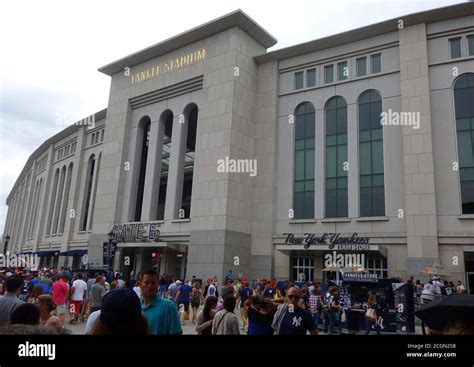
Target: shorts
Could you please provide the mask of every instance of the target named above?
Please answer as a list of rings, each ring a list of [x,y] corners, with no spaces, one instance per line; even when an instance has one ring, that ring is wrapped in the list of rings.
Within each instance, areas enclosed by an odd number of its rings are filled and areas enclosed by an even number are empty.
[[[82,301],[77,301],[71,300],[69,306],[69,312],[78,315],[80,312],[82,304]]]
[[[66,305],[64,304],[60,305],[57,305],[56,309],[55,310],[55,314],[58,315],[63,314],[65,315],[67,313],[66,310],[67,312]]]
[[[178,309],[180,312],[183,308],[184,305],[184,311],[187,312],[189,311],[190,304],[189,301],[187,302],[179,302],[176,304],[178,308]]]
[[[196,308],[196,309],[200,307],[200,301],[196,301],[198,302],[192,302],[191,304],[192,308]]]

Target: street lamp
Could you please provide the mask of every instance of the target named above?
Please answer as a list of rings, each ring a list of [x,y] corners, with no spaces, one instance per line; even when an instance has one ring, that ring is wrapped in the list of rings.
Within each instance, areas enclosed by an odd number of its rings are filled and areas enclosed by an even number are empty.
[[[106,247],[105,251],[106,255],[106,264],[109,269],[113,266],[110,264],[117,242],[114,238],[115,235],[113,231],[108,232],[108,238],[109,238],[107,243],[105,243]]]
[[[11,237],[7,234],[8,235],[4,236],[5,241],[4,244],[3,253],[5,256],[8,248],[8,241],[9,241]]]

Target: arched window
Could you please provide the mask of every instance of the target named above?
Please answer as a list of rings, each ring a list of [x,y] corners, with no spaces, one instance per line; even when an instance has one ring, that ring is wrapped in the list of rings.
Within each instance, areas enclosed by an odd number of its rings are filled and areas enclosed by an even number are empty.
[[[160,121],[164,130],[163,134],[162,149],[161,158],[160,181],[159,192],[158,196],[157,219],[162,221],[164,217],[167,189],[168,178],[170,159],[171,146],[173,125],[173,113],[169,110],[164,112]]]
[[[474,73],[468,73],[460,76],[454,83],[454,97],[458,154],[462,212],[464,214],[474,214]]]
[[[383,136],[383,127],[381,123],[382,101],[379,93],[373,90],[369,90],[362,93],[359,98],[358,107],[359,139],[359,162],[360,184],[360,217],[381,216],[385,216],[384,175]]]
[[[148,154],[148,149],[150,133],[151,122],[150,117],[146,116],[141,119],[139,126],[139,130],[138,138],[140,143],[137,148],[140,153],[138,160],[139,164],[139,169],[138,184],[137,188],[135,209],[134,216],[134,221],[140,221],[143,203],[143,198],[144,188],[146,173],[146,169]]]
[[[325,110],[325,129],[326,161],[325,212],[325,216],[329,218],[348,217],[348,198],[347,159],[347,104],[343,97],[338,96],[332,98],[326,103]]]
[[[66,166],[63,166],[61,170],[61,171],[58,188],[56,197],[54,213],[53,218],[52,231],[51,229],[52,234],[54,234],[58,233],[58,224],[60,216],[61,203],[63,199],[66,170]]]
[[[32,226],[36,209],[36,205],[38,193],[39,185],[40,180],[36,180],[34,185],[33,196],[31,207],[31,209],[29,213],[28,225],[27,230],[27,234],[26,238],[28,239],[31,238]]]
[[[55,202],[56,197],[57,193],[59,178],[60,170],[56,169],[53,180],[53,185],[50,198],[49,209],[46,234],[48,235],[52,233],[51,232]]]
[[[305,219],[314,218],[314,173],[315,151],[315,110],[311,103],[305,102],[297,107],[295,111],[295,148],[294,171],[294,219]]]
[[[87,229],[87,225],[89,216],[89,211],[92,193],[93,181],[95,169],[95,156],[93,153],[89,158],[87,166],[87,174],[86,179],[85,190],[83,199],[83,203],[80,227],[80,231],[84,231]]]
[[[190,218],[191,202],[195,155],[195,149],[197,129],[198,110],[197,105],[193,104],[186,107],[184,113],[186,123],[186,144],[184,154],[183,182],[182,186],[181,197],[180,213],[184,214],[184,218]],[[183,218],[183,215],[178,215],[178,218]]]
[[[73,168],[73,163],[70,163],[67,170],[66,179],[65,183],[63,199],[62,199],[60,215],[58,229],[58,233],[63,233],[64,229],[65,221],[67,213],[67,206],[69,197],[69,193],[71,181],[72,172]]]
[[[41,178],[37,183],[36,188],[37,186],[37,191],[35,194],[35,199],[34,208],[32,214],[32,220],[30,232],[29,238],[33,238],[35,234],[37,215],[38,215],[39,205],[41,198],[42,189],[43,185],[43,178]]]

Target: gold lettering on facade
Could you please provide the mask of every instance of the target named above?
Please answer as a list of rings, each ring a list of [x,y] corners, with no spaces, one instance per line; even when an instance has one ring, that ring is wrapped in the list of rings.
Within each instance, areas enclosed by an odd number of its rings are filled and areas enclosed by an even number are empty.
[[[205,58],[205,53],[206,49],[203,48],[190,53],[176,58],[168,61],[163,64],[164,67],[163,72],[171,72],[193,63],[201,60]],[[138,83],[147,80],[151,79],[160,75],[161,68],[159,64],[154,66],[143,71],[137,73],[131,76],[132,84]]]

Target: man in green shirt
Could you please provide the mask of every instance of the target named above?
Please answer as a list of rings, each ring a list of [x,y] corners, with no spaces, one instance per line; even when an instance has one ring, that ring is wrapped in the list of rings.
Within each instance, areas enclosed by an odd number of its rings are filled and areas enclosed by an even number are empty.
[[[158,283],[158,274],[152,270],[143,274],[141,279],[140,286],[143,295],[143,299],[141,302],[143,315],[147,318],[152,335],[171,335],[182,334],[181,324],[177,308],[174,303],[169,300],[162,298],[158,293],[159,288]]]

